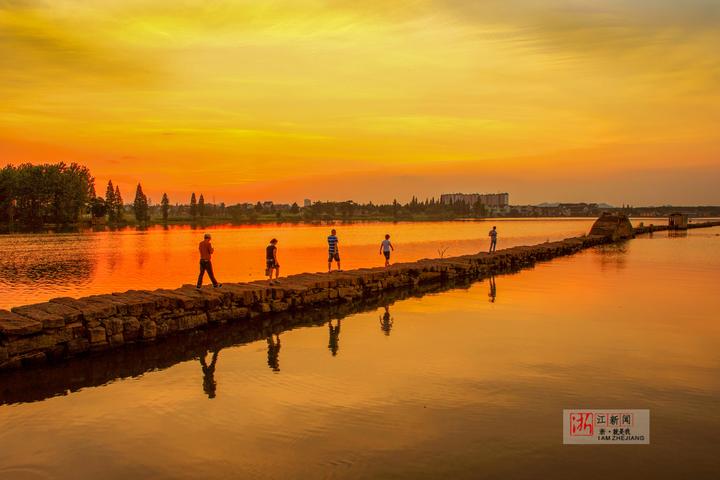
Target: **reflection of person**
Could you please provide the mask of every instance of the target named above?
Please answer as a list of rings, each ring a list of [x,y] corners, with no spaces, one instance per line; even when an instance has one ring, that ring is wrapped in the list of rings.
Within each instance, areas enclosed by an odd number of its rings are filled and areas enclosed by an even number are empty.
[[[327,237],[328,245],[328,272],[332,271],[332,262],[335,261],[337,262],[337,268],[339,272],[341,270],[338,243],[339,241],[336,235],[336,230],[332,228],[331,235]]]
[[[214,350],[212,354],[210,365],[206,364],[206,358],[208,351],[206,350],[200,357],[200,363],[202,367],[203,375],[203,389],[209,399],[215,398],[217,385],[214,376],[215,368],[218,357],[219,350]]]
[[[390,260],[391,250],[394,251],[394,247],[390,241],[390,235],[386,233],[385,238],[381,243],[380,248],[380,253],[385,256],[385,267],[388,267],[390,264]]]
[[[389,310],[389,306],[384,306],[385,312],[380,318],[380,325],[382,330],[386,336],[390,336],[389,335],[393,325],[393,319],[390,314]]]
[[[214,275],[212,266],[211,257],[214,252],[214,249],[211,243],[211,235],[207,232],[204,236],[204,240],[199,244],[200,262],[200,271],[197,282],[197,288],[201,288],[205,272],[206,270],[214,288],[222,287],[222,284],[218,283]]]
[[[276,245],[278,241],[277,239],[273,238],[270,242],[266,249],[266,274],[268,277],[269,283],[272,284],[272,279],[273,269],[275,272],[275,279],[277,280],[279,276],[279,272],[280,266],[277,259],[277,247]]]
[[[328,347],[331,352],[333,356],[336,356],[339,349],[339,337],[341,325],[341,320],[338,319],[336,328],[332,326],[332,320],[328,322],[329,330],[329,340]]]
[[[267,354],[268,358],[267,360],[268,366],[275,372],[280,372],[279,363],[279,353],[281,345],[280,342],[279,335],[275,335],[275,339],[271,333],[267,338],[268,349]]]
[[[488,234],[490,238],[491,242],[490,245],[489,252],[494,252],[496,249],[497,237],[497,233],[496,226],[493,226],[492,229]]]
[[[494,276],[491,276],[489,280],[489,291],[488,295],[491,303],[495,303],[496,293],[496,287],[495,280]]]

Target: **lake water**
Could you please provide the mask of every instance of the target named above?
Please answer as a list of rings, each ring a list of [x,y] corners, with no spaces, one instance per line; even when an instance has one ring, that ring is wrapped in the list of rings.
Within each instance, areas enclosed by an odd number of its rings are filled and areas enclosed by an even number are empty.
[[[497,225],[500,232],[498,248],[556,240],[587,233],[593,219],[577,219],[535,220],[531,219],[503,220],[498,219],[491,222],[463,222],[367,223],[330,226],[300,225],[269,225],[234,227],[220,227],[204,230],[194,230],[188,227],[164,229],[159,227],[144,231],[130,229],[114,232],[59,234],[0,235],[0,308],[40,302],[61,296],[76,297],[137,289],[176,288],[184,284],[196,282],[198,271],[198,245],[205,231],[211,231],[216,252],[212,260],[218,281],[234,282],[264,279],[265,249],[270,239],[277,238],[281,275],[327,270],[327,237],[331,228],[338,229],[342,267],[346,269],[384,265],[384,259],[379,252],[379,244],[388,232],[396,248],[392,261],[406,261],[439,257],[439,251],[448,256],[476,253],[488,247],[488,232],[492,225]]]
[[[347,316],[319,313],[307,320],[290,316],[275,325],[241,325],[199,332],[158,344],[70,362],[56,367],[0,375],[0,479],[203,479],[276,478],[408,479],[429,478],[570,479],[631,478],[716,479],[720,470],[720,335],[718,283],[720,279],[720,227],[674,236],[664,232],[538,264],[535,268],[419,297],[385,299]],[[562,409],[579,407],[650,409],[651,445],[601,446],[562,446]],[[218,232],[217,243],[228,246],[233,235],[255,235],[260,241],[270,232],[251,229],[250,233]],[[88,276],[106,278],[109,261],[97,259]],[[141,261],[131,257],[113,271],[136,270]],[[147,245],[162,245],[163,231],[146,234]],[[450,225],[441,230],[487,229],[484,224]],[[127,232],[117,243],[135,246],[138,235]],[[189,244],[198,235],[182,231]],[[96,242],[106,246],[112,241],[102,236]],[[583,225],[567,223],[568,232]],[[373,236],[357,243],[371,245]],[[475,248],[485,239],[480,233]]]

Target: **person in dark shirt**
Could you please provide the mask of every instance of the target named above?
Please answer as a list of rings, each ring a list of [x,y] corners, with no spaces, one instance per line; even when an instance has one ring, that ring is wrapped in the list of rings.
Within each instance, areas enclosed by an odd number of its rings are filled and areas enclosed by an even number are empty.
[[[332,264],[333,260],[337,262],[337,267],[338,271],[341,271],[339,251],[338,245],[339,241],[336,235],[336,230],[332,228],[331,235],[327,237],[329,253],[328,258],[328,272],[332,271]]]
[[[277,259],[277,244],[278,240],[274,238],[270,242],[270,244],[266,248],[266,275],[268,276],[268,280],[270,284],[274,283],[272,280],[273,271],[275,271],[275,277],[276,283],[279,276],[279,272],[280,266]]]

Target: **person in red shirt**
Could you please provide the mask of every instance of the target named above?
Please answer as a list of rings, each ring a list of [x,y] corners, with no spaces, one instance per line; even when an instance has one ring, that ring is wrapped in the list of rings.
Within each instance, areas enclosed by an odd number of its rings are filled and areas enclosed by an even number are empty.
[[[212,283],[214,288],[218,288],[222,287],[222,284],[218,283],[214,275],[211,261],[211,257],[214,251],[214,249],[211,243],[211,234],[205,233],[203,241],[199,243],[200,263],[200,271],[197,283],[197,289],[201,288],[205,272],[207,271],[209,277]]]

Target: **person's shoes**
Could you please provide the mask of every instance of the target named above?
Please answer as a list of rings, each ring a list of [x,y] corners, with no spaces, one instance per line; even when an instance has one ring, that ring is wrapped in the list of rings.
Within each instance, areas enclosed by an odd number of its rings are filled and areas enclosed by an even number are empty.
[[[196,290],[197,288],[198,290],[201,289],[201,286],[196,286]]]
[[[220,288],[224,285],[221,283],[218,284],[213,286],[213,288]]]

